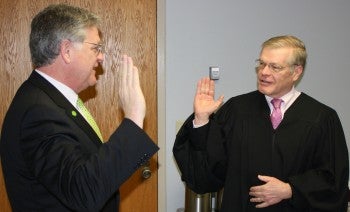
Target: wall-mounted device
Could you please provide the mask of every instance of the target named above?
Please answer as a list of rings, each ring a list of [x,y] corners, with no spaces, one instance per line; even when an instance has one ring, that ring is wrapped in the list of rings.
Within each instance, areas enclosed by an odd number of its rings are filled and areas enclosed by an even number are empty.
[[[210,66],[209,69],[209,76],[211,80],[219,80],[220,76],[220,71],[219,67],[215,66]]]

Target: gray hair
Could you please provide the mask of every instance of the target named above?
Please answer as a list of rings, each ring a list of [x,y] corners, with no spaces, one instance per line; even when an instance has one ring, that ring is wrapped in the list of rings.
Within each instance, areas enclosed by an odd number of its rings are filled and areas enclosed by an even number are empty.
[[[61,42],[66,39],[75,42],[83,42],[86,37],[86,29],[94,26],[98,27],[100,21],[98,16],[84,9],[63,4],[58,4],[54,5],[51,5],[40,12],[32,19],[31,26],[30,40],[29,42],[31,57],[34,68],[36,68],[51,64],[55,58],[59,55],[60,47]]]

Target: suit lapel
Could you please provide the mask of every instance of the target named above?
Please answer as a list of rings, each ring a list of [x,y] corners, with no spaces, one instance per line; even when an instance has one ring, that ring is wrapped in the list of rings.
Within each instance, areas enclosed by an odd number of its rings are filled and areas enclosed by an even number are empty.
[[[64,95],[51,84],[44,78],[39,74],[36,72],[34,70],[28,79],[28,81],[45,92],[57,105],[58,106],[62,108],[66,111],[67,117],[75,122],[91,139],[97,146],[101,145],[101,142],[98,136],[90,125],[85,119],[70,102],[66,99]]]

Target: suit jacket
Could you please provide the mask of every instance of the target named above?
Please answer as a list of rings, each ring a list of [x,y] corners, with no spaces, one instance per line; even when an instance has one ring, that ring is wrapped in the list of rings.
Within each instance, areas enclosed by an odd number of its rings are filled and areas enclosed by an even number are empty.
[[[14,98],[5,117],[2,130],[0,146],[1,159],[7,192],[13,211],[118,211],[119,199],[118,188],[145,162],[158,151],[157,147],[142,129],[130,120],[125,118],[106,143],[102,144],[97,135],[83,117],[57,89],[37,73],[34,70],[30,77],[21,85]]]

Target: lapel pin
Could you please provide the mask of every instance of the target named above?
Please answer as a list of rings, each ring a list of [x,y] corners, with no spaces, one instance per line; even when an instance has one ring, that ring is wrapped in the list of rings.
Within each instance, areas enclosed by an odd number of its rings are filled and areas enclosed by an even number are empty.
[[[77,116],[77,112],[73,110],[71,112],[72,116],[76,117]]]

